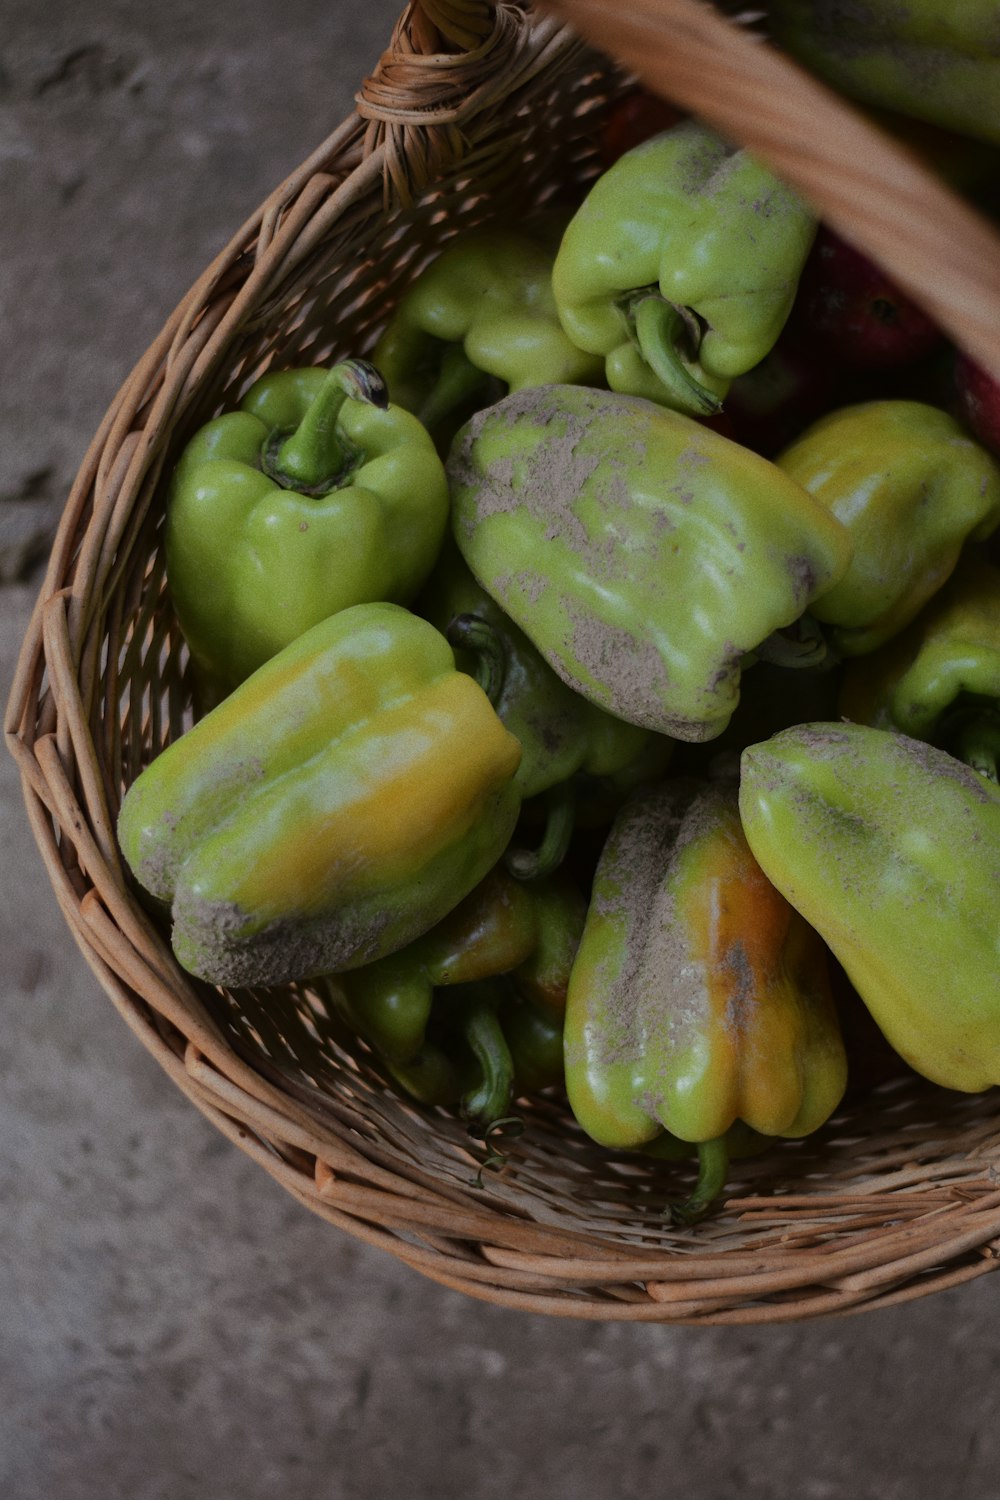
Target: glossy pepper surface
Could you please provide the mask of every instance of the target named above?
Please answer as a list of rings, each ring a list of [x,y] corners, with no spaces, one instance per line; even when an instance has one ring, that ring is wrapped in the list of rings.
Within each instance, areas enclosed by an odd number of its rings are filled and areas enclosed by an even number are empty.
[[[996,105],[1000,92],[1000,37],[995,0],[866,0],[863,5],[846,6],[826,0],[768,0],[767,15],[768,33],[788,52],[843,93],[869,104],[893,109],[1000,145],[1000,117]]]
[[[826,624],[835,647],[842,655],[858,655],[873,650],[902,629],[950,576],[966,541],[988,536],[1000,521],[1000,469],[987,451],[973,441],[949,414],[922,402],[885,399],[842,408],[818,420],[775,460],[779,468],[803,487],[847,528],[853,543],[853,557],[846,573],[811,606],[812,617]]]
[[[740,824],[735,785],[676,778],[628,803],[613,827],[598,866],[584,932],[570,978],[564,1038],[567,1090],[575,1117],[591,1137],[609,1147],[638,1147],[663,1132],[720,1152],[726,1132],[739,1120],[765,1136],[804,1136],[826,1121],[846,1087],[846,1060],[829,986],[826,953],[818,937],[767,880],[747,846]]]
[[[973,1093],[1000,1081],[1000,988],[996,979],[1000,944],[1000,788],[938,748],[894,732],[852,723],[800,725],[743,752],[739,804],[748,842],[769,879],[824,938],[892,1047],[915,1070],[944,1087]]]
[[[937,745],[997,781],[1000,762],[1000,569],[971,554],[961,560],[951,578],[905,631],[874,653],[849,663],[839,701],[840,712],[848,719],[901,732]]]
[[[415,413],[433,432],[451,413],[479,397],[484,405],[492,384],[500,383],[500,392],[549,383],[593,383],[601,378],[602,362],[573,344],[560,326],[551,286],[553,256],[558,239],[554,221],[545,220],[531,233],[494,228],[470,230],[456,238],[421,273],[405,293],[376,347],[372,358],[384,376],[393,399]]]
[[[555,386],[513,395],[471,419],[454,443],[448,464],[454,536],[475,576],[568,686],[619,719],[683,740],[709,740],[723,731],[737,702],[743,660],[774,633],[792,625],[847,568],[851,548],[846,528],[774,465],[683,415],[642,399],[574,387]]]
[[[118,822],[120,846],[136,878],[151,895],[172,907],[174,951],[182,965],[210,982],[271,984],[368,963],[412,941],[449,911],[501,857],[515,825],[521,803],[513,782],[521,752],[475,681],[455,669],[453,651],[435,628],[397,605],[382,603],[356,606],[327,618],[275,656],[148,766],[127,791]]]
[[[169,495],[166,540],[168,582],[179,622],[201,675],[219,697],[312,625],[340,609],[365,602],[409,603],[430,571],[446,529],[448,502],[443,466],[426,431],[408,411],[388,404],[380,374],[363,361],[347,361],[330,369],[299,369],[266,374],[251,387],[237,409],[208,422],[188,443],[175,470]]]
[[[587,909],[583,896],[570,883],[556,879],[523,885],[498,866],[429,932],[389,957],[338,976],[330,983],[337,1008],[389,1066],[398,1083],[421,1102],[460,1103],[464,1112],[488,1122],[505,1114],[515,1090],[530,1091],[559,1080],[562,1070],[562,1021],[568,977]],[[434,1079],[433,1097],[427,1096],[429,1079]]]
[[[616,391],[643,396],[695,414],[717,411],[731,379],[755,366],[771,349],[792,306],[799,276],[816,230],[815,220],[796,195],[744,151],[737,151],[702,124],[688,120],[628,151],[595,182],[565,231],[553,269],[552,283],[562,324],[575,345],[605,358],[608,384]]]

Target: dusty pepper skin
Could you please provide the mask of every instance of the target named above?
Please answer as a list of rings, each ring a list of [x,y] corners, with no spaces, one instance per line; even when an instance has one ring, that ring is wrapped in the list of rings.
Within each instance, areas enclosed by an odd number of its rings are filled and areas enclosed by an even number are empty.
[[[1000,948],[1000,788],[938,748],[886,730],[847,722],[797,726],[743,752],[739,806],[748,842],[769,879],[825,939],[893,1048],[917,1072],[947,1088],[973,1093],[1000,1082],[1000,990],[997,973]]]
[[[474,679],[456,670],[451,649],[437,630],[398,605],[358,605],[326,619],[270,660],[143,771],[126,793],[118,822],[120,847],[137,880],[155,898],[172,906],[174,953],[185,968],[211,982],[230,985],[275,984],[368,963],[410,942],[444,916],[500,859],[516,824],[521,799],[513,783],[521,753]]]
[[[553,386],[512,395],[474,417],[459,434],[448,461],[454,538],[479,582],[571,688],[620,719],[685,741],[711,740],[722,732],[737,705],[743,660],[775,632],[790,626],[845,572],[851,556],[850,539],[840,522],[774,465],[692,419],[639,398],[569,386]]]
[[[683,1140],[724,1150],[723,1136],[739,1121],[765,1136],[803,1137],[824,1123],[843,1096],[848,1072],[822,942],[768,881],[748,848],[740,826],[735,783],[705,783],[679,778],[637,797],[623,809],[609,836],[596,873],[586,925],[570,976],[564,1037],[567,1090],[574,1115],[587,1133],[605,1146],[637,1148],[666,1132]]]

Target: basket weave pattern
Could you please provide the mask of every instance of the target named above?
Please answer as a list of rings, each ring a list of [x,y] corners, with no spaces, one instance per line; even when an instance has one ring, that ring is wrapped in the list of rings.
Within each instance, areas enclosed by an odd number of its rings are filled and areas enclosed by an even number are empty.
[[[559,1094],[518,1105],[527,1128],[490,1164],[457,1117],[411,1106],[389,1086],[364,1044],[346,1032],[311,986],[227,993],[195,981],[175,964],[165,932],[140,903],[121,862],[113,829],[124,788],[194,717],[186,654],[165,589],[161,543],[165,475],[191,432],[242,394],[265,368],[324,362],[370,349],[400,290],[447,239],[469,225],[511,221],[559,196],[577,197],[598,169],[597,124],[623,86],[622,74],[554,21],[528,16],[520,4],[427,0],[407,11],[353,115],[271,196],[191,290],[117,396],[87,454],[68,502],[8,705],[7,741],[19,762],[31,825],[71,931],[122,1017],[201,1112],[314,1213],[442,1283],[490,1301],[532,1311],[587,1318],[710,1323],[772,1322],[886,1306],[993,1270],[1000,1255],[1000,1092],[968,1097],[937,1089],[908,1073],[851,1097],[822,1133],[733,1167],[728,1201],[695,1229],[670,1229],[664,1209],[692,1178],[689,1170],[599,1149],[578,1130]]]

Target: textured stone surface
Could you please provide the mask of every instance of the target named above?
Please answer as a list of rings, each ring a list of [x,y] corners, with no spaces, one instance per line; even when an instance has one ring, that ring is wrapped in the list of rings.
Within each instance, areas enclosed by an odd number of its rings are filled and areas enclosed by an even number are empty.
[[[0,758],[0,997],[0,1495],[10,1500],[265,1500],[278,1496],[544,1497],[549,1500],[689,1494],[700,1500],[995,1500],[1000,1444],[994,1421],[999,1277],[908,1306],[837,1322],[743,1330],[703,1330],[587,1324],[509,1313],[444,1290],[315,1219],[203,1120],[130,1034],[79,954],[60,913],[26,821],[13,761]],[[168,0],[158,9],[123,0],[4,0],[0,58],[0,430],[0,499],[57,505],[114,391],[176,301],[234,228],[339,119],[388,35],[396,5],[264,0]],[[4,698],[34,593],[23,585],[0,590]]]

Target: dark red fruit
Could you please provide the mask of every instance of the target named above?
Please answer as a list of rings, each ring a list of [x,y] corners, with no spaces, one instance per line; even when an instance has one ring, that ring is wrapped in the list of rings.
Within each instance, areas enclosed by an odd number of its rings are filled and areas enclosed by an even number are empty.
[[[853,368],[886,369],[924,358],[943,342],[944,336],[932,319],[893,282],[879,266],[828,228],[822,225],[800,281],[790,326],[812,340],[815,350]]]
[[[761,363],[732,383],[725,405],[731,428],[729,434],[745,446],[767,457],[774,457],[818,417],[840,401],[836,370],[810,347],[783,337]],[[844,392],[844,401],[854,397]]]
[[[635,146],[678,123],[684,117],[680,111],[657,95],[641,88],[635,88],[618,100],[609,113],[603,130],[601,142],[601,155],[604,166],[609,167],[621,156]]]

